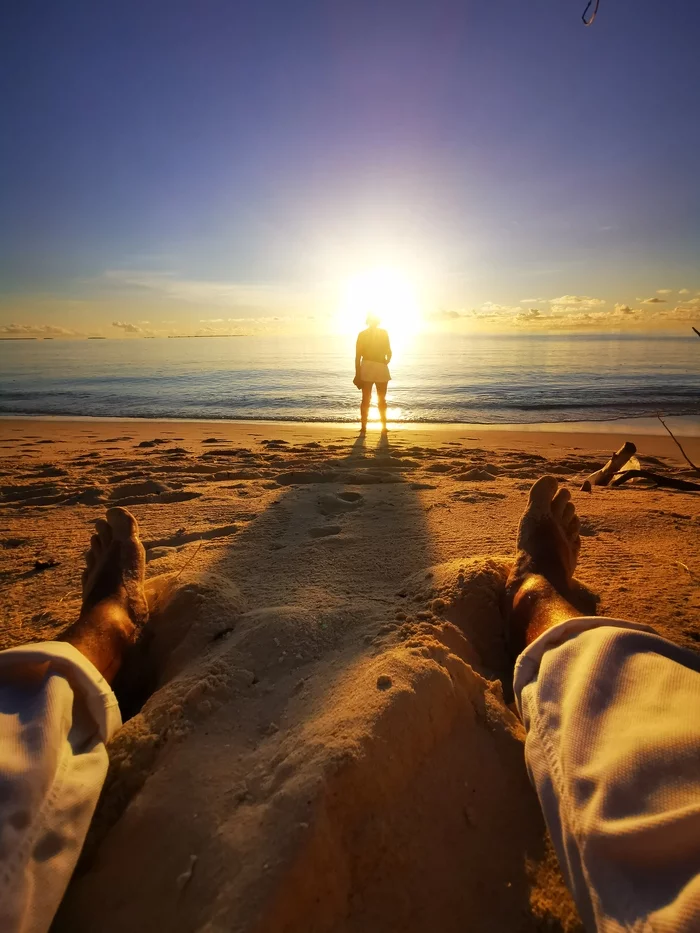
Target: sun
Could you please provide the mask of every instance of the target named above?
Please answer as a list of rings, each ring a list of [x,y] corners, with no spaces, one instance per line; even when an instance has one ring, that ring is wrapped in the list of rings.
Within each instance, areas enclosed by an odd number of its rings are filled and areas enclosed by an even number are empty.
[[[382,327],[389,331],[392,340],[398,342],[414,335],[420,330],[422,319],[418,289],[408,274],[397,268],[385,266],[379,266],[360,271],[347,280],[341,291],[338,307],[338,324],[343,332],[356,333],[365,326],[366,319],[369,314],[376,315],[380,320]]]

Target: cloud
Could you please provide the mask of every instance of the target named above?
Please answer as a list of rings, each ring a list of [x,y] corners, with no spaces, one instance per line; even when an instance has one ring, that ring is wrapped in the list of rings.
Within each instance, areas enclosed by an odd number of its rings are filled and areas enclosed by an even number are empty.
[[[50,325],[31,325],[25,324],[11,323],[7,325],[0,325],[0,335],[16,337],[26,336],[45,337],[75,337],[84,336],[84,334],[74,330],[62,327]]]
[[[637,300],[642,302],[644,304],[652,304],[665,303],[666,299],[655,297],[651,297],[646,299],[642,299],[638,298]]]
[[[623,315],[625,316],[639,314],[639,311],[632,309],[629,305],[625,304],[615,304],[613,313],[616,315]]]
[[[518,314],[521,310],[519,306],[508,306],[489,301],[482,304],[480,311],[488,313],[510,312]]]
[[[662,295],[668,295],[673,293],[673,289],[663,288],[665,289],[657,289],[657,294]]]
[[[590,309],[604,305],[607,302],[603,299],[586,296],[565,295],[549,300],[550,305],[560,308],[585,308]]]
[[[517,323],[527,323],[538,322],[542,317],[541,312],[535,308],[529,308],[517,314],[515,319]]]
[[[454,310],[446,310],[442,309],[431,313],[427,316],[429,320],[437,322],[443,322],[461,319],[464,315]]]
[[[690,294],[690,290],[686,288],[684,288],[679,290],[679,294],[681,295],[685,295]]]
[[[218,323],[223,323],[223,318],[211,318],[209,319],[200,319],[199,323],[207,324]]]
[[[689,307],[687,304],[673,308],[663,309],[662,316],[662,321],[672,321],[678,323],[682,323],[695,324],[698,318],[698,310],[700,307],[700,301],[697,306]]]
[[[122,329],[125,333],[138,335],[144,333],[143,329],[136,325],[132,323],[127,322],[113,321],[112,326],[119,329]]]
[[[113,289],[151,293],[152,297],[207,306],[215,305],[251,311],[281,311],[291,305],[300,303],[308,297],[295,286],[284,284],[246,283],[196,280],[181,278],[167,272],[120,269],[122,270],[107,270],[102,277],[102,283]]]
[[[520,299],[519,303],[526,305],[538,304],[546,302],[548,300],[545,298],[528,298],[524,299]]]

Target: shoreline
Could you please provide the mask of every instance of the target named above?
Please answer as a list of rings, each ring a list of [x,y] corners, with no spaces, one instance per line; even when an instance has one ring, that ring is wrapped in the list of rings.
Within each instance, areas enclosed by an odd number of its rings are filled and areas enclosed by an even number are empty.
[[[634,433],[646,436],[668,436],[655,416],[641,415],[602,419],[518,422],[471,422],[453,421],[389,422],[389,430],[398,432],[471,431],[514,433],[522,432],[535,433],[606,434]],[[215,419],[156,417],[55,414],[0,413],[0,422],[94,423],[169,424],[252,426],[259,425],[293,429],[310,429],[358,431],[359,421],[321,421],[266,419]],[[677,437],[689,439],[700,438],[700,416],[671,414],[663,416],[666,422],[675,422],[671,425]],[[379,423],[370,423],[370,431],[379,430]]]

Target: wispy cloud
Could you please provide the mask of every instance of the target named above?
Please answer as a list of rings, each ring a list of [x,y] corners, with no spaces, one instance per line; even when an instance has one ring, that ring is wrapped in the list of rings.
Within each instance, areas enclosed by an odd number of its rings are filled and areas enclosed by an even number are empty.
[[[665,303],[667,299],[663,299],[658,297],[652,297],[644,299],[638,298],[636,299],[644,304],[654,304]]]
[[[13,323],[0,326],[0,335],[16,337],[24,336],[49,337],[73,337],[86,336],[82,333],[68,328],[52,325],[39,325]]]
[[[108,287],[120,290],[146,292],[151,297],[158,297],[172,301],[209,306],[213,305],[250,311],[271,311],[286,308],[302,300],[305,295],[293,285],[210,281],[184,278],[165,272],[117,269],[105,271],[102,282]]]
[[[606,304],[605,299],[591,297],[589,296],[565,295],[558,298],[549,299],[549,304],[558,309],[570,308],[585,309],[590,309],[602,306]]]
[[[123,330],[124,333],[134,335],[141,335],[150,334],[150,331],[146,331],[136,324],[130,322],[118,321],[112,321],[112,327]]]
[[[665,288],[663,289],[657,289],[657,294],[662,295],[669,295],[673,293],[673,289]]]

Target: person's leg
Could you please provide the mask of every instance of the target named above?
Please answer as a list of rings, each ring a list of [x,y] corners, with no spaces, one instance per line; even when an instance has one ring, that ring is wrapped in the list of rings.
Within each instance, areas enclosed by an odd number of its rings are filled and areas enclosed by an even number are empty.
[[[373,383],[369,382],[362,382],[362,389],[361,412],[361,430],[365,431],[367,427],[367,423],[371,400],[371,396]]]
[[[61,641],[30,644],[0,652],[0,929],[5,933],[42,933],[49,928],[79,856],[107,771],[106,742],[121,724],[116,698],[108,685],[148,616],[144,590],[144,553],[133,516],[122,508],[109,509],[106,521],[100,519],[87,556],[87,568],[83,577],[83,603],[78,621],[67,630]]]
[[[613,619],[581,616],[571,603],[571,586],[579,549],[579,524],[569,497],[550,476],[535,483],[519,529],[515,564],[508,583],[511,642],[525,647],[516,664],[514,689],[527,734],[525,753],[527,765],[564,873],[588,929],[602,931],[700,931],[700,658],[662,638],[645,626]]]
[[[107,510],[107,520],[99,519],[95,522],[96,532],[92,537],[82,578],[83,600],[79,619],[61,635],[61,639],[72,644],[93,663],[108,682],[112,683],[123,659],[124,654],[133,643],[148,617],[148,608],[144,591],[145,565],[145,551],[139,538],[137,521],[127,509],[117,507]]]
[[[383,427],[386,428],[387,424],[387,404],[386,399],[388,383],[376,383],[378,402],[378,409]]]

